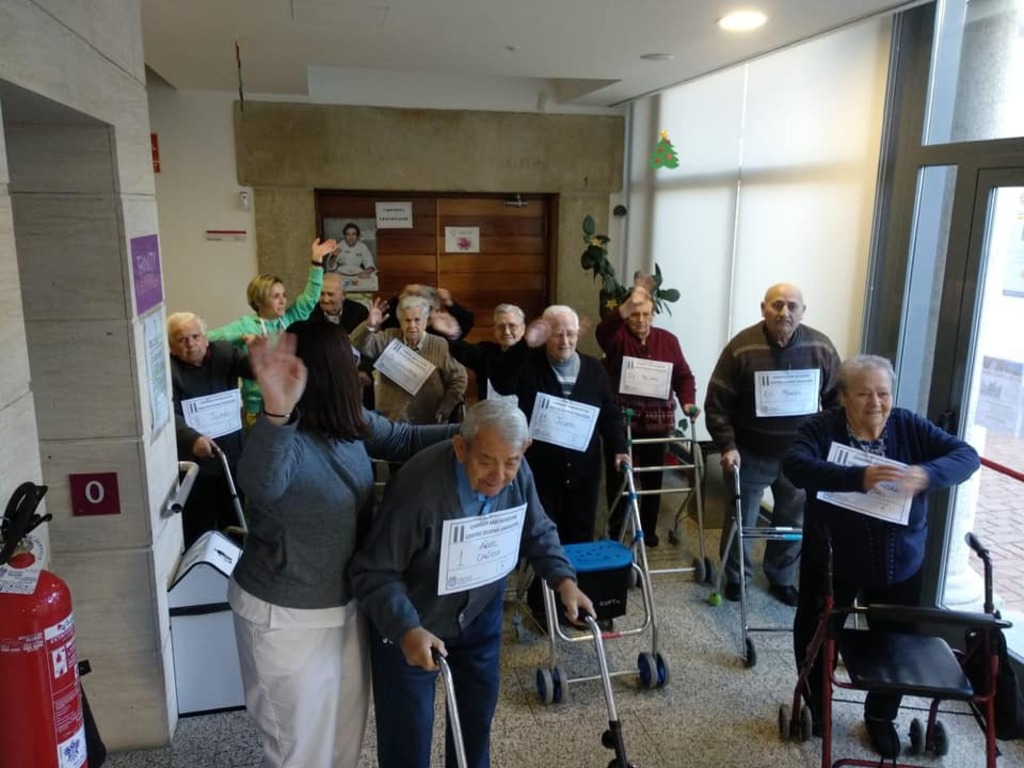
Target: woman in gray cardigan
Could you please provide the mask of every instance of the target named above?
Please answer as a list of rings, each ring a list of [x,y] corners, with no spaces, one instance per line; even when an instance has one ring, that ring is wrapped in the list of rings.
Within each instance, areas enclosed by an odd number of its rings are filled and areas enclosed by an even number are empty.
[[[346,333],[335,325],[303,322],[292,325],[276,342],[260,339],[250,349],[250,359],[264,399],[264,410],[250,434],[238,470],[239,483],[248,498],[249,533],[229,588],[247,707],[262,735],[265,767],[340,768],[357,765],[368,711],[368,662],[365,620],[356,612],[345,571],[356,544],[358,530],[370,514],[374,477],[370,457],[402,462],[421,448],[447,438],[456,427],[396,424],[363,409],[356,365]]]

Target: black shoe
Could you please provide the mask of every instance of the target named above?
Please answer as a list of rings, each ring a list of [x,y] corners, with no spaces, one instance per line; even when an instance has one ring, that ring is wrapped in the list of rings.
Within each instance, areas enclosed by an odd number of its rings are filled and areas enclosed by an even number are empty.
[[[658,548],[660,540],[656,533],[652,533],[644,532],[644,538],[645,546],[648,548]]]
[[[797,607],[799,600],[799,594],[797,589],[790,585],[769,585],[769,593],[778,600],[784,604],[791,607]]]
[[[724,590],[724,595],[727,600],[734,602],[740,601],[741,597],[741,592],[739,583],[727,583]]]
[[[892,720],[880,719],[865,715],[865,724],[873,746],[877,753],[884,758],[896,758],[900,753],[901,747],[898,733]]]

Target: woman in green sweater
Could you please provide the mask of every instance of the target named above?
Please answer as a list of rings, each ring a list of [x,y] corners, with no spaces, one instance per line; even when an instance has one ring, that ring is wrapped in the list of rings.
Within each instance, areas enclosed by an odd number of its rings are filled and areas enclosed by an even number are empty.
[[[208,336],[209,341],[225,340],[243,349],[255,338],[278,335],[294,322],[307,319],[317,305],[323,280],[323,259],[338,248],[337,243],[332,239],[322,242],[318,238],[313,241],[311,248],[311,265],[306,286],[291,307],[287,307],[286,288],[279,277],[269,274],[259,274],[251,280],[247,288],[247,302],[256,314],[241,317],[234,321],[209,331]],[[257,384],[254,380],[242,379],[243,418],[247,430],[251,428],[261,410],[262,398]]]

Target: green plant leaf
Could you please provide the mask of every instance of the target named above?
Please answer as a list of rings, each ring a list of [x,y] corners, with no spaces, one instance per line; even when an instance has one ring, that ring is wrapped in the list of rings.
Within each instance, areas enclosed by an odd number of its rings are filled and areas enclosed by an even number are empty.
[[[610,238],[606,235],[602,234],[598,234],[594,236],[600,242],[602,246],[606,246],[610,242]]]
[[[681,295],[679,290],[673,288],[671,289],[666,289],[658,292],[658,298],[666,302],[675,302],[680,299]]]
[[[592,256],[591,258],[588,248],[581,256],[581,264],[582,268],[586,270],[593,268],[594,264]]]
[[[594,245],[589,245],[584,253],[588,254],[595,264],[596,265],[607,263],[606,251],[601,247]]]
[[[606,274],[603,279],[603,290],[607,293],[617,295],[617,285],[614,276],[609,276]]]
[[[588,215],[585,216],[583,222],[583,231],[588,239],[593,236],[596,230],[596,223],[592,216]]]

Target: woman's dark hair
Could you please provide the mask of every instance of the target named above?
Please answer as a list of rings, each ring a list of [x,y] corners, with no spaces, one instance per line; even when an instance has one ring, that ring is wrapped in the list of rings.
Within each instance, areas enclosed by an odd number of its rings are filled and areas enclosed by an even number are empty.
[[[300,428],[321,437],[343,440],[363,439],[369,436],[370,430],[363,416],[362,403],[362,388],[349,338],[344,329],[334,324],[300,321],[289,326],[287,331],[296,337],[297,355],[307,368],[307,384],[298,404],[301,411]]]

